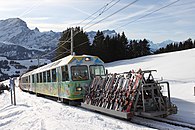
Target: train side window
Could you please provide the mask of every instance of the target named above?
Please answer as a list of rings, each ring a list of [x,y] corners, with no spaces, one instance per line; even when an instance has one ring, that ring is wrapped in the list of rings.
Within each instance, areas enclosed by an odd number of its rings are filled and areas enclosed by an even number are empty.
[[[29,83],[31,82],[30,77],[29,75],[29,81],[28,79]]]
[[[46,82],[46,72],[44,70],[43,75],[43,82]]]
[[[34,75],[32,75],[32,83],[35,83]]]
[[[38,84],[39,82],[39,73],[36,74],[37,82]]]
[[[42,83],[42,73],[39,73],[40,77],[40,83]]]
[[[68,71],[68,67],[67,66],[63,66],[61,67],[62,75],[62,81],[69,81]]]
[[[25,83],[28,83],[28,77],[25,77]]]
[[[51,82],[51,78],[50,71],[49,69],[47,72],[47,82]]]
[[[56,82],[56,69],[52,69],[52,82]]]

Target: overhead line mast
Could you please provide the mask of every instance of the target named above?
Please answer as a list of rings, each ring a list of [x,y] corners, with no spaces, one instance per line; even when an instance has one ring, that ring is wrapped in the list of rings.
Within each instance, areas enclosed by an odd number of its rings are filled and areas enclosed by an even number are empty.
[[[71,29],[71,55],[75,55],[73,53],[73,26]]]

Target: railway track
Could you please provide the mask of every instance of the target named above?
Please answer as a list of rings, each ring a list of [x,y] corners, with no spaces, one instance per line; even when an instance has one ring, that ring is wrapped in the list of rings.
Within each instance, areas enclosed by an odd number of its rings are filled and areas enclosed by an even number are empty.
[[[146,117],[138,116],[134,116],[131,120],[132,123],[134,123],[146,126],[153,128],[162,129],[166,129],[173,130],[178,129],[176,130],[181,129],[181,130],[185,129],[190,129],[195,130],[195,125],[193,124],[188,123],[184,122],[186,123],[183,122],[171,120],[165,118],[153,117]]]
[[[165,130],[165,129],[168,130],[184,130],[182,129],[191,130],[189,129],[195,130],[195,126],[194,124],[190,124],[185,122],[184,124],[184,122],[174,121],[169,119],[156,117],[146,117],[138,116],[134,116],[130,119],[126,119],[117,117],[107,114],[92,110],[87,109],[79,105],[77,106],[72,106],[71,104],[71,108],[72,107],[79,109],[81,109],[89,111],[94,113],[101,114],[101,115],[117,119],[127,122],[128,122],[139,125],[145,126],[151,128]],[[44,97],[45,98],[55,101],[57,100],[56,98],[46,97],[48,96]],[[64,105],[68,105],[70,106],[69,104],[64,102],[63,103]]]

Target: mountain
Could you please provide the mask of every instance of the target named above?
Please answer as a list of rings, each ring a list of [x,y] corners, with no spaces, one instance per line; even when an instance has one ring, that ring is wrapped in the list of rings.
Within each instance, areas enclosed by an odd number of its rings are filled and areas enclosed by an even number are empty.
[[[150,46],[152,52],[153,52],[157,50],[158,49],[163,48],[161,47],[166,47],[167,45],[171,43],[175,43],[175,41],[171,40],[166,40],[160,43],[156,43],[156,44],[149,40],[148,39]]]
[[[18,18],[11,18],[4,20],[0,20],[0,56],[4,56],[8,58],[9,59],[27,59],[38,56],[42,54],[46,51],[48,51],[52,50],[57,47],[57,45],[58,41],[61,36],[62,32],[55,32],[51,31],[47,32],[40,32],[38,28],[36,28],[32,30],[28,28],[27,23],[22,20]],[[103,32],[105,37],[108,35],[108,36],[112,37],[118,34],[116,32],[115,30],[105,30],[101,32]],[[85,32],[88,36],[90,42],[92,45],[96,33],[95,31]],[[48,56],[50,58],[54,56]]]
[[[55,32],[51,31],[47,32],[40,32],[38,28],[36,28],[33,30],[29,29],[27,26],[26,22],[18,18],[11,18],[4,20],[0,20],[0,41],[5,42],[13,43],[17,45],[19,45],[30,48],[45,49],[53,48],[56,47],[59,37],[60,39],[61,33],[59,32]]]
[[[117,35],[117,32],[114,30],[104,30],[102,31],[104,35],[105,38],[107,36],[112,37]],[[89,31],[91,32],[86,32],[86,33],[88,36],[89,41],[92,45],[93,43],[94,37],[95,37],[97,32],[95,31]]]
[[[31,49],[24,47],[20,45],[17,45],[12,43],[4,42],[0,42],[0,56],[6,57],[11,60],[20,60],[29,59],[36,58],[36,56],[43,54],[44,50],[38,49]]]

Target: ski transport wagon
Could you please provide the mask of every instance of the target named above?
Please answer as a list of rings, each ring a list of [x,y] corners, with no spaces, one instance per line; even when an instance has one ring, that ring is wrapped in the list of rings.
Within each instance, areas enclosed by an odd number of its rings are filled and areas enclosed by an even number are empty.
[[[67,99],[68,101],[82,100],[86,90],[87,90],[89,85],[94,77],[94,76],[99,75],[105,75],[105,71],[104,64],[102,60],[95,56],[86,55],[78,56],[70,55],[66,57],[46,65],[33,70],[24,74],[20,77],[20,81],[19,85],[22,90],[28,91],[33,93],[51,96],[56,97],[62,101]]]
[[[159,81],[155,80],[152,74],[152,72],[157,70],[148,70],[142,71],[141,69],[136,72],[132,70],[128,72],[122,73],[107,74],[107,75],[103,77],[99,76],[95,77],[93,81],[85,98],[85,101],[81,105],[85,108],[97,111],[111,115],[117,117],[128,119],[135,115],[139,116],[148,117],[154,117],[156,116],[165,117],[169,115],[177,113],[177,107],[171,102],[170,93],[169,82]]]

